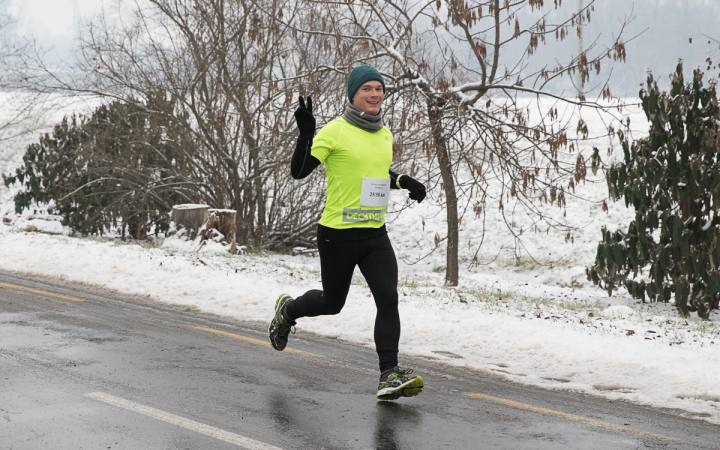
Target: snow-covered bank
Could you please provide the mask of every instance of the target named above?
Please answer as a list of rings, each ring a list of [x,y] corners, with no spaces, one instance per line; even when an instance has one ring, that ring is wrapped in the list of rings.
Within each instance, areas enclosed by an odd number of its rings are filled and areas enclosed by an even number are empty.
[[[442,288],[442,273],[417,272],[413,266],[402,266],[400,291],[403,328],[400,354],[420,355],[503,375],[514,381],[559,389],[568,389],[660,407],[681,409],[689,415],[720,424],[720,387],[716,381],[720,360],[720,333],[717,326],[718,315],[710,322],[680,318],[669,305],[642,305],[627,297],[609,298],[595,288],[562,287],[530,282],[522,283],[494,274],[463,274],[461,286],[454,289]],[[271,318],[274,300],[281,291],[297,295],[309,288],[319,288],[318,260],[313,256],[200,254],[169,248],[145,248],[134,244],[25,232],[0,225],[0,268],[102,286],[133,294],[147,295],[158,301],[193,307],[242,320],[266,322]],[[372,346],[374,303],[360,276],[355,279],[345,308],[339,316],[302,319],[297,333],[307,330],[326,336]],[[391,229],[391,239],[402,239]]]

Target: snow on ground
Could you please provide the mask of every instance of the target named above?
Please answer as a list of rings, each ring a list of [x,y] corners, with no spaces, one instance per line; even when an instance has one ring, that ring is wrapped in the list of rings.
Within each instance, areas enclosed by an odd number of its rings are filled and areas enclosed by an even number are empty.
[[[467,215],[461,226],[461,283],[457,288],[444,287],[444,246],[435,250],[434,235],[444,236],[443,211],[430,200],[392,215],[388,228],[400,262],[400,309],[402,321],[401,355],[426,357],[495,374],[517,382],[555,389],[567,389],[613,399],[678,410],[683,414],[720,424],[720,387],[716,380],[720,364],[720,314],[714,314],[710,321],[680,317],[670,304],[641,304],[622,291],[612,297],[587,282],[583,269],[593,262],[601,225],[626,226],[633,214],[620,204],[611,204],[609,213],[602,212],[598,200],[606,196],[604,183],[587,183],[580,192],[592,201],[568,199],[568,219],[579,227],[570,242],[554,231],[522,235],[535,260],[516,250],[516,242],[505,229],[497,213],[489,210],[485,225],[485,242],[479,254],[480,265],[469,267],[484,225]],[[299,295],[307,289],[320,288],[319,262],[315,255],[294,256],[266,253],[233,255],[195,250],[193,244],[167,240],[165,245],[127,243],[110,239],[71,237],[52,220],[43,220],[29,212],[18,218],[13,212],[11,190],[1,186],[0,195],[0,224],[0,267],[4,269],[99,286],[148,297],[156,301],[185,306],[246,321],[256,321],[260,329],[270,320],[275,298],[282,292]],[[354,280],[345,309],[338,316],[301,319],[297,328],[299,336],[305,331],[373,347],[374,304],[370,292],[358,272]],[[5,151],[1,170],[6,174],[18,158]],[[393,208],[399,211],[405,200],[402,194],[394,193]],[[643,118],[636,113],[632,118],[642,130]]]

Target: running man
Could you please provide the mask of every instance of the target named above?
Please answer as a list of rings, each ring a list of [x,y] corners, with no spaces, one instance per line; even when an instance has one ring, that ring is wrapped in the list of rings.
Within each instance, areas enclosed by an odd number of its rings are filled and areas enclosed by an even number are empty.
[[[317,240],[321,266],[322,290],[311,290],[296,298],[283,294],[276,300],[274,316],[267,331],[272,345],[278,351],[284,350],[299,318],[338,314],[345,304],[355,267],[359,267],[373,295],[377,309],[374,332],[374,338],[379,359],[380,379],[376,397],[381,400],[391,400],[418,395],[424,387],[422,376],[412,375],[412,369],[398,367],[398,349],[400,334],[400,321],[398,309],[398,265],[385,225],[390,189],[408,189],[410,199],[421,202],[426,196],[425,186],[412,177],[391,172],[393,135],[383,124],[381,108],[385,92],[385,80],[373,66],[361,65],[353,69],[347,80],[347,97],[350,103],[342,116],[330,121],[315,136],[316,122],[312,112],[312,98],[299,97],[299,106],[294,113],[299,131],[299,135],[291,163],[291,172],[294,179],[306,178],[321,163],[325,165],[327,182],[325,206],[317,229]]]

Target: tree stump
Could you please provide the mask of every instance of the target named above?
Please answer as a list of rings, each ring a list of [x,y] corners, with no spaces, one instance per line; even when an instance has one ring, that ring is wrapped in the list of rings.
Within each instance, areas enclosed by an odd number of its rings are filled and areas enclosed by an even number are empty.
[[[209,205],[193,204],[182,204],[180,205],[174,205],[171,215],[171,220],[175,223],[178,230],[185,227],[188,240],[194,240],[199,230],[207,221],[209,217]]]
[[[232,254],[236,253],[236,242],[235,238],[236,230],[236,211],[229,209],[210,209],[208,219],[201,233],[201,238],[203,242],[210,240],[219,243],[225,247],[227,251]]]

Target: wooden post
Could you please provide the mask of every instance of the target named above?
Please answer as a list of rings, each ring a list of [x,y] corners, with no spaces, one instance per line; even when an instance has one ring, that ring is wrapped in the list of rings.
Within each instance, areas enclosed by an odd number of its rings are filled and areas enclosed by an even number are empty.
[[[188,240],[194,240],[199,230],[207,221],[209,217],[209,205],[193,204],[182,204],[180,205],[174,205],[171,215],[171,220],[175,223],[177,228],[186,228],[188,231]]]

